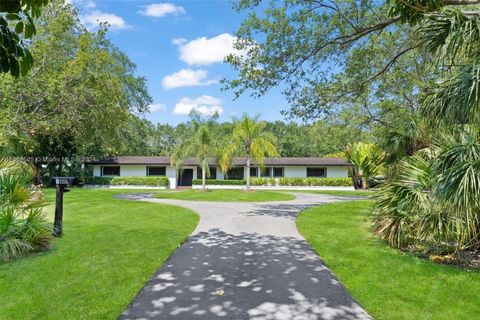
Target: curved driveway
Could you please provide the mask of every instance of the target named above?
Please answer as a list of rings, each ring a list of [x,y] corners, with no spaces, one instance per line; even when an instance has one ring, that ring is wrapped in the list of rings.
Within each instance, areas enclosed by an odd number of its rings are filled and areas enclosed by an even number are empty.
[[[297,231],[295,221],[296,215],[301,211],[312,206],[344,200],[345,198],[327,195],[295,193],[297,199],[290,201],[266,202],[211,202],[156,199],[142,194],[122,195],[123,198],[176,205],[191,209],[200,215],[200,222],[188,241],[175,252],[156,273],[122,314],[121,319],[255,319],[294,319],[303,320],[324,319],[328,320],[345,319],[371,319],[368,315],[350,295]]]

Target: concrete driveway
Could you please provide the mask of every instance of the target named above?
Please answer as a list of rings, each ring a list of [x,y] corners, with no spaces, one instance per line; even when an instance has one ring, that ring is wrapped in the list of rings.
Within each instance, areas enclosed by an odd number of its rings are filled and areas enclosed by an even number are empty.
[[[342,319],[371,319],[368,315],[322,262],[296,229],[295,218],[300,211],[312,206],[345,200],[345,198],[327,195],[295,193],[297,199],[290,201],[247,203],[207,202],[164,199],[155,199],[145,195],[136,194],[121,196],[133,200],[155,202],[175,205],[191,209],[200,215],[200,222],[190,238],[165,262],[122,314],[119,319],[263,319],[296,319],[300,320],[321,319],[331,320]]]

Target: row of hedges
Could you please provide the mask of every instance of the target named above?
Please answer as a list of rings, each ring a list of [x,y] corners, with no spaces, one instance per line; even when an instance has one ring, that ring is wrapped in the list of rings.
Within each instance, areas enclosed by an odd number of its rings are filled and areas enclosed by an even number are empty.
[[[169,180],[166,176],[162,176],[152,177],[153,176],[145,177],[135,177],[85,177],[85,184],[90,185],[106,185],[117,186],[121,185],[144,186],[167,187],[169,186]]]
[[[278,186],[352,186],[352,178],[277,178],[279,179],[273,178],[253,177],[255,178],[251,178],[251,186],[276,186],[278,181]],[[207,185],[245,185],[245,180],[225,180],[207,179],[206,182]],[[192,183],[195,185],[202,185],[202,179],[194,179]]]
[[[209,185],[245,185],[245,180],[224,180],[210,179],[206,179],[206,184]],[[202,179],[193,179],[192,182],[193,185],[202,185]]]

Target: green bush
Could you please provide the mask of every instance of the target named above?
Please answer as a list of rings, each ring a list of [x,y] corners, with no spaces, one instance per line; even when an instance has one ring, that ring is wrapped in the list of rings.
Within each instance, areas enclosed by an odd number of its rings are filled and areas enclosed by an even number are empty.
[[[255,177],[251,178],[251,185],[254,186],[276,186],[276,179],[274,178],[258,177]]]
[[[226,180],[210,179],[206,179],[206,185],[245,185],[245,180]],[[193,185],[202,185],[202,179],[193,179],[192,182]]]
[[[85,184],[94,185],[106,185],[117,186],[121,185],[142,186],[169,187],[169,180],[166,176],[162,176],[152,177],[153,176],[145,177],[137,177],[131,176],[133,177],[85,177]]]
[[[352,186],[352,178],[313,178],[279,178],[279,185],[284,186]]]
[[[42,209],[43,206],[42,195],[40,191],[31,186],[31,181],[34,173],[21,163],[16,163],[8,160],[0,159],[0,260],[7,261],[30,252],[45,250],[49,249],[52,239],[52,229],[50,224],[46,222]]]

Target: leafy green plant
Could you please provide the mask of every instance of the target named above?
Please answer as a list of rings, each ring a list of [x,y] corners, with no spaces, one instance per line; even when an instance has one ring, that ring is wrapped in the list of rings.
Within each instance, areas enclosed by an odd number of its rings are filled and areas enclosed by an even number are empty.
[[[28,167],[23,164],[12,161],[2,159],[0,162],[0,260],[8,261],[29,252],[40,251],[49,249],[52,239],[52,231],[46,220],[42,210],[43,206],[42,196],[40,191],[31,186],[32,172]]]
[[[352,170],[353,172],[352,178],[355,189],[367,189],[369,179],[380,174],[383,170],[383,165],[384,153],[376,144],[370,143],[363,143],[359,142],[359,143],[348,145],[345,152],[347,158],[354,166]]]
[[[122,185],[143,186],[169,187],[169,181],[168,177],[164,176],[152,177],[153,176],[145,177],[140,177],[131,176],[127,177],[85,177],[85,184],[90,185],[105,185],[118,186]]]
[[[245,180],[224,180],[210,179],[206,179],[206,185],[245,185]],[[202,179],[193,179],[192,182],[193,185],[202,185]]]

